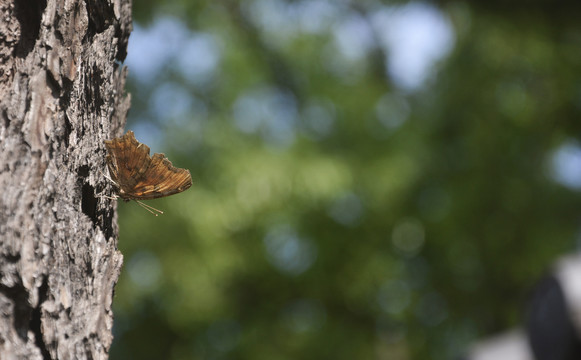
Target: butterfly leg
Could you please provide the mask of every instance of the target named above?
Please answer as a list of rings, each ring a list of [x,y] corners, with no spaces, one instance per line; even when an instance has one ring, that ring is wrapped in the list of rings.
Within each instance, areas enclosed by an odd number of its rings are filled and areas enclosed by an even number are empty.
[[[116,196],[110,196],[101,194],[97,194],[96,197],[104,198],[112,200],[117,200],[119,197],[115,195]]]
[[[107,179],[112,182],[115,186],[119,187],[119,184],[116,182],[109,176],[105,174],[100,170],[99,169],[100,174]]]

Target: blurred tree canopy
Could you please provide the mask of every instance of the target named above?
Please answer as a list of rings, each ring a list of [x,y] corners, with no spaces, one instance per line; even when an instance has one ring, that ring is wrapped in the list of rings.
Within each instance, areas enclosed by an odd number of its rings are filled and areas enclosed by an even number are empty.
[[[565,6],[533,1],[525,9],[501,2],[404,2],[306,0],[198,1],[175,0],[166,2],[136,1],[134,7],[135,32],[131,36],[128,61],[133,104],[128,127],[155,152],[165,152],[176,166],[190,168],[195,185],[183,194],[149,202],[167,213],[157,219],[133,204],[120,204],[120,247],[125,255],[125,268],[116,290],[113,359],[448,359],[459,354],[473,341],[520,324],[528,291],[559,255],[575,250],[579,227],[581,177],[579,144],[581,101],[581,24]]]

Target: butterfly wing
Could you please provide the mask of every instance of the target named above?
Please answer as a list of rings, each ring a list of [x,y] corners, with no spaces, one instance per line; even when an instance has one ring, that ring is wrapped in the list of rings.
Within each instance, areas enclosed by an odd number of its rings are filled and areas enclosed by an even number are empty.
[[[104,141],[108,151],[107,161],[110,173],[112,178],[120,188],[121,196],[124,193],[130,193],[134,187],[136,183],[142,179],[149,166],[151,159],[149,155],[150,149],[145,145],[140,143],[136,140],[133,131],[128,131],[123,137],[114,139],[109,141]]]
[[[181,192],[189,188],[192,184],[191,176],[188,170],[174,167],[170,161],[162,154],[156,153],[153,156],[144,177],[137,182],[134,187],[134,193],[137,199],[152,199],[167,196]]]
[[[188,170],[174,167],[170,161],[162,154],[156,154],[152,157],[149,156],[149,147],[137,141],[132,131],[128,131],[123,137],[104,142],[108,151],[107,162],[112,179],[119,187],[119,196],[124,199],[152,199],[171,195],[185,190],[191,186],[191,176]]]

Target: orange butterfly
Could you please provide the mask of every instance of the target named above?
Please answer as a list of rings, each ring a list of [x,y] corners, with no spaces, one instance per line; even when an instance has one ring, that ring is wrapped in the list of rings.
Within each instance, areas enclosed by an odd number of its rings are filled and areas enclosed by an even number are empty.
[[[123,137],[105,141],[108,152],[106,159],[111,179],[117,188],[117,195],[125,201],[135,200],[142,206],[157,216],[152,210],[163,212],[141,202],[139,200],[153,199],[172,195],[188,189],[192,184],[191,176],[189,170],[174,167],[164,154],[156,153],[150,158],[150,147],[137,141],[132,131],[128,131]]]

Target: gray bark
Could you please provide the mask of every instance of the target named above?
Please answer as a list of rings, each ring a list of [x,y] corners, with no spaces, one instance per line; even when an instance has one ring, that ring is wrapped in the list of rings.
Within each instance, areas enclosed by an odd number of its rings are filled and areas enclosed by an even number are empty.
[[[125,70],[120,63],[124,60],[131,23],[130,0],[0,0],[0,359],[106,359],[112,340],[112,300],[114,287],[120,272],[123,257],[117,249],[116,207],[113,201],[98,196],[102,193],[109,194],[110,186],[102,174],[106,170],[104,140],[121,134],[129,106],[129,96],[124,94]]]

